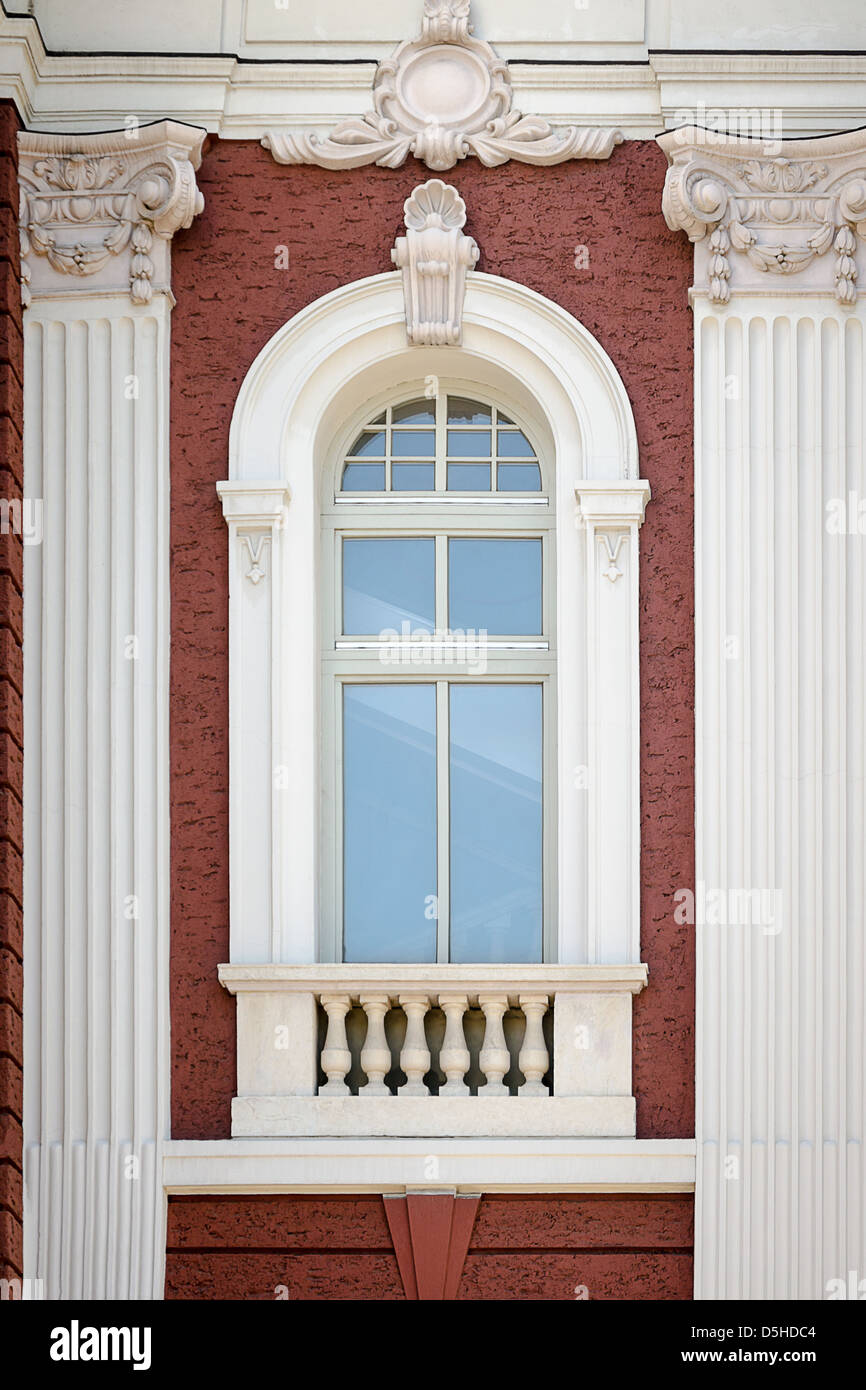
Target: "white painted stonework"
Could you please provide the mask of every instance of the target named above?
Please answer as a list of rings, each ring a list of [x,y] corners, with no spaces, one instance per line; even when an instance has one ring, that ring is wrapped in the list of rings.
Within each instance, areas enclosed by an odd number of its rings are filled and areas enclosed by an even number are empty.
[[[402,43],[392,57],[377,66],[372,93],[373,110],[362,118],[342,122],[326,140],[270,131],[261,140],[281,164],[316,164],[329,169],[347,169],[374,163],[395,169],[411,154],[436,171],[448,170],[471,154],[490,167],[513,159],[528,164],[553,165],[575,158],[607,158],[623,136],[616,130],[566,128],[557,130],[538,117],[526,117],[514,109],[509,69],[488,44],[472,36],[470,0],[425,0],[421,37]]]
[[[460,345],[462,338],[462,320],[467,271],[475,266],[480,254],[477,243],[461,231],[466,222],[466,206],[456,189],[440,180],[431,180],[416,188],[404,205],[406,235],[399,237],[391,254],[393,262],[402,273],[408,341],[412,346]]]
[[[170,311],[169,237],[201,207],[193,172],[199,162],[203,134],[165,122],[127,156],[104,139],[21,136],[20,160],[29,267],[30,306],[25,313],[25,495],[44,499],[44,543],[25,547],[25,1235],[27,1276],[44,1279],[47,1298],[161,1298],[165,1237],[160,1148],[169,1131],[168,947],[169,935],[168,702],[169,604],[168,420]],[[147,252],[134,241],[144,230],[153,238]]]
[[[866,539],[857,506],[866,493],[863,405],[866,389],[863,302],[837,292],[837,251],[822,238],[822,248],[782,273],[764,272],[742,249],[730,256],[729,297],[714,294],[704,257],[696,253],[694,302],[696,342],[696,880],[723,893],[770,890],[774,912],[749,923],[697,924],[697,1130],[696,1293],[697,1298],[822,1299],[829,1281],[866,1265],[863,1071],[865,1050],[863,850],[866,776],[864,630]],[[759,242],[802,245],[815,222],[846,226],[860,193],[865,147],[861,133],[783,148],[791,194],[762,204]],[[742,178],[724,152],[708,142],[685,152],[692,178],[735,189],[736,207],[744,208]],[[711,208],[690,185],[698,219]],[[860,235],[850,255],[864,273]],[[662,141],[680,181],[674,145]]]
[[[180,12],[172,0],[156,0],[145,8],[134,0],[89,9],[72,0],[35,0],[42,31],[32,17],[0,15],[0,95],[16,101],[29,128],[51,131],[114,131],[170,116],[231,138],[260,140],[270,129],[299,138],[314,133],[325,140],[342,121],[359,121],[369,106],[377,64],[416,28],[421,3],[388,0],[364,8],[348,0],[318,1],[312,36],[304,7],[255,0],[267,13],[269,30],[238,0],[200,0]],[[653,139],[662,129],[691,125],[781,137],[825,134],[866,125],[866,39],[858,0],[833,0],[816,19],[806,0],[795,3],[810,13],[796,17],[790,0],[765,0],[748,5],[737,32],[737,52],[711,52],[712,13],[688,0],[613,0],[581,9],[555,0],[542,0],[529,9],[522,0],[474,0],[475,30],[507,63],[516,109],[533,113],[554,128],[583,127],[622,132],[626,139]]]

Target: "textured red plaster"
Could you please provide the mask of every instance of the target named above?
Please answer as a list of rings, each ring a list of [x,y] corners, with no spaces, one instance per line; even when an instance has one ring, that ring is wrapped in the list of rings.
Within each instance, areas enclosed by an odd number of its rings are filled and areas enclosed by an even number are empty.
[[[483,1196],[473,1229],[458,1295],[459,1300],[572,1301],[585,1287],[589,1299],[689,1299],[692,1295],[692,1229],[690,1196],[594,1195]],[[285,1285],[290,1298],[319,1301],[404,1299],[403,1289],[381,1196],[174,1197],[169,1199],[166,1298],[253,1300],[275,1299],[278,1286]]]
[[[173,243],[172,442],[172,935],[173,1134],[179,1137],[227,1137],[234,1084],[234,1003],[217,983],[216,966],[228,957],[228,770],[226,532],[213,484],[226,475],[229,426],[238,388],[257,353],[282,324],[307,304],[343,283],[391,268],[390,250],[402,223],[402,202],[429,171],[412,161],[400,171],[369,169],[341,173],[278,166],[258,144],[214,141],[198,176],[206,201],[205,213]],[[627,142],[607,161],[577,161],[548,170],[511,164],[491,171],[470,159],[449,176],[468,203],[470,232],[482,246],[480,269],[525,283],[573,313],[608,351],[628,388],[637,426],[642,474],[652,484],[653,498],[641,536],[642,864],[642,954],[650,969],[650,986],[635,1003],[634,1076],[640,1137],[673,1137],[693,1134],[693,941],[689,928],[673,922],[673,892],[693,881],[693,694],[692,326],[687,300],[691,263],[689,243],[666,229],[659,207],[666,161],[654,142]],[[575,247],[587,247],[589,268],[575,269]],[[289,248],[289,270],[274,267],[280,245]]]
[[[22,705],[23,669],[22,642],[22,539],[11,531],[0,537],[0,1278],[20,1276],[23,1271],[22,1236],[22,1184],[23,976],[21,922],[23,829],[22,802],[23,756]],[[17,154],[18,115],[12,103],[0,101],[0,499],[23,499],[22,420],[22,323],[19,276]]]

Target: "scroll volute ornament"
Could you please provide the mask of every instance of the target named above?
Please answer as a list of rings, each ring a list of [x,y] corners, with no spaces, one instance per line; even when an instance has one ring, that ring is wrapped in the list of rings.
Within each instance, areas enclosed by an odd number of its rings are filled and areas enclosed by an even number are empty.
[[[694,244],[707,240],[706,273],[709,298],[720,305],[728,302],[731,293],[732,251],[744,254],[750,266],[747,274],[737,273],[741,287],[754,287],[758,280],[750,271],[787,276],[804,270],[832,248],[836,252],[833,286],[837,300],[848,307],[856,302],[857,236],[866,240],[866,141],[861,131],[817,139],[768,142],[735,138],[713,131],[682,127],[658,138],[669,161],[662,206],[668,227],[685,231]]]
[[[467,271],[477,264],[480,252],[476,242],[462,231],[466,221],[465,203],[454,187],[436,179],[416,188],[404,206],[406,235],[399,237],[391,254],[394,264],[402,271],[408,338],[412,346],[460,345],[462,339],[462,320]]]
[[[261,141],[282,164],[312,164],[339,171],[373,163],[396,169],[412,154],[434,171],[447,171],[472,154],[491,167],[513,160],[547,166],[575,158],[607,159],[622,137],[621,131],[571,127],[554,129],[545,120],[515,112],[509,69],[488,43],[472,37],[469,0],[425,0],[421,35],[400,45],[391,58],[379,63],[372,90],[373,111],[342,122],[327,139],[270,130]]]

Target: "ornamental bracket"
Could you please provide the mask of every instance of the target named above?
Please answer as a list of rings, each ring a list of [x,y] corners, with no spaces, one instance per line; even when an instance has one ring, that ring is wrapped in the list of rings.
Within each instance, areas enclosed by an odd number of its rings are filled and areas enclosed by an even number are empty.
[[[462,320],[467,271],[474,267],[480,255],[476,241],[462,232],[466,219],[465,203],[454,187],[436,179],[417,187],[404,205],[406,236],[399,237],[391,254],[394,264],[402,271],[408,338],[412,346],[460,345],[462,339]]]
[[[514,160],[529,164],[552,165],[578,158],[607,159],[624,136],[616,129],[566,127],[555,129],[545,120],[514,111],[510,71],[487,42],[472,37],[469,0],[425,0],[421,36],[401,44],[391,57],[378,65],[372,92],[373,110],[342,122],[327,138],[269,130],[260,141],[278,162],[289,165],[311,164],[333,170],[345,170],[372,164],[398,169],[411,153],[434,171],[447,171],[472,154],[489,168]]]

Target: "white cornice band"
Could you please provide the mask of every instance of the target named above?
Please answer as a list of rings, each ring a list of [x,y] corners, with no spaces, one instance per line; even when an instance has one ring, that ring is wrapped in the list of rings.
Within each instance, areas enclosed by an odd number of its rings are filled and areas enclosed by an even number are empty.
[[[28,129],[86,132],[123,128],[132,115],[143,124],[169,116],[231,139],[259,139],[271,128],[297,135],[313,131],[323,135],[367,107],[378,55],[368,45],[328,46],[326,56],[355,61],[300,62],[296,50],[269,45],[240,54],[48,54],[35,20],[0,13],[0,97],[14,100]],[[628,51],[615,44],[580,46],[581,62],[521,62],[527,47],[498,42],[498,54],[507,60],[516,105],[554,124],[619,129],[627,139],[653,139],[661,129],[689,123],[753,130],[755,119],[768,119],[781,138],[821,133],[866,125],[866,57],[862,54],[736,54]]]

